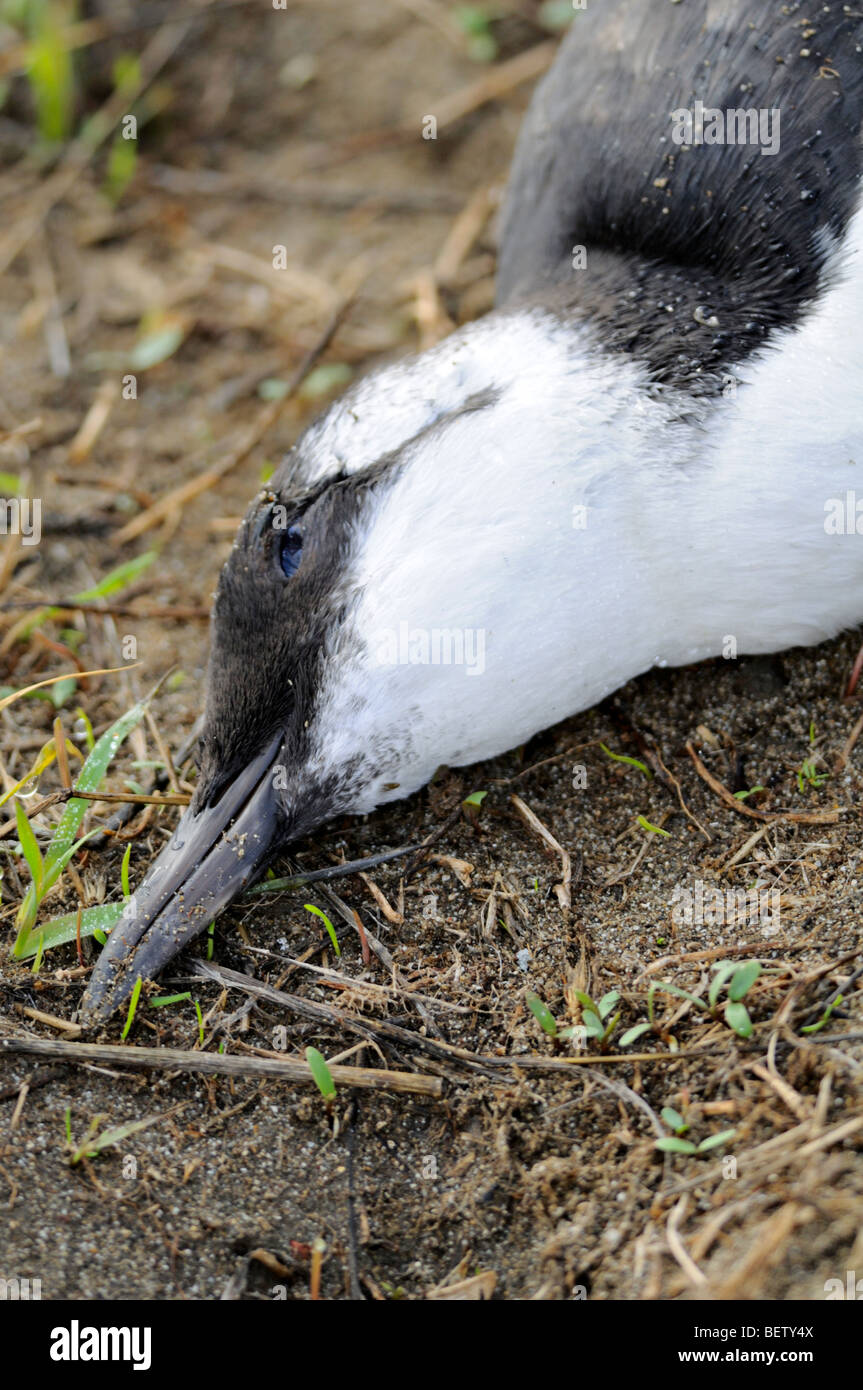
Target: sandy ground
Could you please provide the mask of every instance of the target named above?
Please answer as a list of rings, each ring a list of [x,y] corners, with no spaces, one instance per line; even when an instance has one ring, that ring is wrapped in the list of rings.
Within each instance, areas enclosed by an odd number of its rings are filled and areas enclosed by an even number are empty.
[[[243,904],[216,923],[213,964],[350,1015],[326,1021],[303,1018],[285,1001],[189,974],[194,948],[162,984],[193,992],[202,1009],[141,1007],[129,1043],[217,1052],[289,1056],[313,1045],[329,1058],[439,1081],[440,1097],[341,1089],[329,1109],[311,1087],[164,1069],[132,1073],[116,1065],[0,1059],[0,1276],[41,1279],[43,1298],[308,1299],[312,1243],[324,1241],[321,1298],[823,1299],[827,1280],[862,1267],[859,803],[863,742],[843,754],[860,714],[860,699],[842,700],[861,634],[770,659],[655,671],[526,746],[364,820],[329,825],[284,866],[316,867],[405,845],[439,830],[433,859]],[[28,474],[30,495],[44,498],[43,543],[1,562],[5,604],[65,598],[155,547],[159,558],[113,603],[116,610],[45,619],[32,634],[15,633],[23,609],[3,609],[2,681],[12,687],[72,669],[120,665],[134,637],[138,667],[81,683],[61,710],[69,734],[81,706],[99,733],[163,674],[175,674],[153,699],[155,729],[175,757],[198,717],[208,636],[204,617],[236,521],[263,474],[349,373],[441,337],[449,325],[483,313],[492,301],[495,207],[531,82],[514,85],[499,101],[479,102],[474,86],[493,70],[466,54],[464,34],[389,0],[294,5],[285,13],[226,5],[193,24],[135,109],[142,113],[135,176],[115,207],[99,153],[41,220],[1,284],[0,468]],[[0,961],[0,1037],[68,1037],[91,959],[89,942],[58,948],[35,976],[5,953]],[[82,850],[41,917],[115,898],[130,841],[134,883],[163,843],[175,812],[142,808],[118,835]],[[266,408],[261,380],[285,381],[350,293],[356,298],[324,361],[339,369],[290,402],[256,445],[212,485],[153,520],[146,508],[246,444]],[[754,1027],[747,1039],[714,1013],[670,993],[656,993],[652,1026],[628,1050],[646,1059],[613,1061],[632,1025],[647,1023],[651,982],[664,981],[704,999],[715,960],[762,962],[763,972],[745,997]],[[22,80],[0,116],[4,221],[14,230],[33,208],[46,179],[32,144],[32,118]],[[1,772],[9,789],[51,735],[53,705],[21,700],[0,715]],[[81,115],[109,96],[111,63],[159,33],[165,7],[149,7],[146,27],[88,45],[78,53]],[[775,929],[743,914],[712,922],[678,920],[679,889],[779,892]],[[543,1000],[561,1026],[582,1023],[581,993],[613,992],[622,1015],[610,1040],[587,1046],[543,1032],[527,996]],[[502,64],[549,41],[533,7],[507,7],[495,29]],[[112,395],[136,348],[169,331],[176,349],[161,364],[139,369],[137,400]],[[141,725],[111,770],[111,787],[162,757],[152,727]],[[687,1139],[735,1130],[723,1146],[696,1156],[661,1151],[672,1106],[688,1124]],[[8,938],[27,875],[6,829],[2,913]],[[72,1163],[73,1148],[109,1127],[157,1117],[98,1156]],[[562,859],[518,815],[517,794],[570,859],[571,905],[561,904]],[[339,902],[382,944],[367,965]],[[332,915],[343,943],[337,960],[308,900]],[[88,445],[75,438],[95,401],[111,405]],[[427,113],[459,111],[430,142],[417,133]],[[458,804],[471,791],[487,792],[476,826]],[[802,1033],[843,989],[844,1002],[818,1033]],[[274,244],[285,245],[289,272],[273,276]],[[640,761],[656,775],[608,757],[599,745]],[[33,823],[44,838],[59,810],[48,808]],[[40,796],[59,785],[54,767],[42,774]],[[97,805],[90,824],[102,825],[114,809]]]

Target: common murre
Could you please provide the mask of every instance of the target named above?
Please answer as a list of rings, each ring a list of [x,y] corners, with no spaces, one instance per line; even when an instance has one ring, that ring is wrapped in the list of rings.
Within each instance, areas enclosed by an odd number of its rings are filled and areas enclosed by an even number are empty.
[[[730,636],[741,654],[817,642],[863,619],[863,554],[857,537],[827,531],[826,508],[857,485],[863,447],[863,146],[863,20],[835,5],[812,12],[759,0],[694,0],[662,7],[639,0],[608,0],[579,14],[551,72],[536,92],[517,147],[503,221],[497,310],[418,358],[391,366],[359,383],[306,432],[247,514],[221,579],[215,605],[200,771],[194,802],[112,933],[84,996],[83,1019],[98,1022],[126,998],[138,976],[151,977],[261,871],[276,848],[340,812],[363,812],[419,789],[440,764],[462,765],[499,753],[596,701],[654,663],[683,664],[718,654]],[[769,156],[755,143],[676,141],[680,111],[771,111]],[[483,634],[483,669],[473,679],[465,655]],[[433,632],[449,635],[449,660],[430,660]],[[762,131],[760,122],[723,120],[723,130]]]

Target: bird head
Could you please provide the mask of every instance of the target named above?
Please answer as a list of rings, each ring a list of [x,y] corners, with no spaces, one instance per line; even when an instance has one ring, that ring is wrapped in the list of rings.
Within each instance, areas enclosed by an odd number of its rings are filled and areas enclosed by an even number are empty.
[[[507,750],[578,706],[577,680],[561,681],[560,651],[587,607],[572,587],[573,547],[597,545],[593,531],[576,536],[569,511],[600,468],[599,436],[618,408],[612,394],[568,360],[573,338],[542,316],[501,316],[468,327],[422,356],[365,378],[309,428],[250,507],[220,578],[213,611],[210,655],[195,795],[172,837],[129,902],[97,963],[82,1005],[85,1022],[102,1020],[128,997],[138,977],[151,978],[249,884],[261,875],[276,851],[337,814],[362,813],[421,788],[442,764],[460,766]],[[588,473],[580,477],[572,465],[572,412],[581,412]]]

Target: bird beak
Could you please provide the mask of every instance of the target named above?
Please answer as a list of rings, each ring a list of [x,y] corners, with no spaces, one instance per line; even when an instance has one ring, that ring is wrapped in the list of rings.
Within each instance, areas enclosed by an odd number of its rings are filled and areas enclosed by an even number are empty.
[[[172,837],[125,908],[97,962],[81,1005],[80,1020],[86,1027],[103,1021],[129,997],[138,979],[150,979],[195,936],[206,929],[216,916],[261,872],[285,825],[273,781],[273,770],[281,745],[281,735],[268,749],[251,762],[212,806],[186,810]]]

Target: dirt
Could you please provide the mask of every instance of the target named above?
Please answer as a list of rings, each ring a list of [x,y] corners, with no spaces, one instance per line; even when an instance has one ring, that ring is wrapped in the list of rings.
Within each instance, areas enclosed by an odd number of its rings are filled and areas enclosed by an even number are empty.
[[[385,948],[365,964],[359,937],[320,889],[243,902],[216,922],[212,963],[411,1033],[410,1044],[360,1040],[349,1027],[305,1021],[279,1003],[189,975],[196,947],[159,984],[198,1000],[156,1010],[141,1003],[128,1042],[239,1055],[302,1055],[311,1044],[332,1061],[441,1078],[440,1099],[340,1088],[329,1106],[312,1086],[4,1057],[0,1066],[0,1276],[40,1279],[43,1299],[310,1298],[313,1242],[325,1242],[320,1297],[566,1299],[825,1298],[825,1281],[861,1267],[860,984],[854,980],[862,892],[859,826],[863,741],[842,756],[860,714],[860,697],[842,699],[861,636],[854,632],[817,649],[647,673],[609,701],[489,764],[441,776],[422,794],[366,818],[327,826],[276,868],[313,868],[439,837],[408,880],[401,860],[370,873],[387,907],[355,876],[332,886]],[[433,269],[460,215],[485,188],[493,210],[531,84],[521,85],[422,140],[422,118],[485,74],[456,35],[387,0],[261,10],[230,4],[197,21],[151,89],[134,177],[115,207],[104,195],[105,157],[98,154],[48,215],[3,281],[0,468],[30,473],[29,494],[44,499],[43,539],[5,572],[5,604],[70,597],[151,546],[159,557],[113,604],[130,611],[51,618],[3,647],[3,682],[16,687],[72,669],[129,665],[121,675],[83,679],[60,713],[80,744],[79,705],[99,732],[173,667],[152,703],[155,726],[175,757],[198,718],[207,646],[206,609],[236,521],[263,475],[327,398],[293,399],[249,456],[140,537],[117,537],[152,502],[226,458],[262,414],[261,379],[287,380],[344,296],[356,297],[324,360],[356,373],[425,344],[492,303],[495,218],[479,219],[471,245],[435,292]],[[47,952],[37,976],[4,953],[0,967],[0,1037],[66,1038],[90,968],[91,942]],[[176,812],[141,807],[118,835],[82,850],[43,909],[43,918],[118,896],[126,844],[134,883],[163,844]],[[0,124],[8,164],[0,179],[9,226],[26,215],[42,184],[26,88],[17,80]],[[91,448],[77,459],[72,442],[104,382],[125,371],[134,345],[167,325],[181,340],[167,360],[139,373],[137,399],[117,399]],[[674,890],[697,885],[781,892],[781,920],[681,921]],[[28,698],[3,710],[0,741],[5,789],[24,776],[51,733],[54,706]],[[704,1005],[713,963],[727,956],[765,967],[743,1000],[754,1026],[745,1038]],[[151,6],[151,24],[79,52],[80,117],[108,94],[112,59],[145,44],[167,11]],[[617,990],[620,1019],[606,1043],[549,1035],[530,1009],[529,996],[541,998],[561,1029],[584,1022],[575,990],[595,1000]],[[531,4],[507,10],[496,29],[502,61],[547,39]],[[665,1106],[680,1112],[692,1140],[733,1129],[724,1145],[696,1156],[657,1150]],[[116,790],[162,754],[145,724],[127,742],[108,779]],[[159,1120],[90,1158],[73,1161],[89,1135],[154,1116]],[[27,872],[7,851],[2,912],[9,941]],[[517,814],[517,794],[571,859],[571,906],[565,903],[563,861]],[[60,320],[72,369],[58,379],[48,351]],[[342,939],[339,958],[306,901],[331,914]],[[287,247],[288,287],[273,285],[273,246]],[[837,989],[845,998],[819,1031],[808,1033]],[[433,1041],[491,1061],[431,1056]],[[698,1002],[648,989],[659,980],[696,995]],[[487,792],[478,814],[458,809],[472,791]],[[654,1025],[623,1049],[624,1032],[649,1018]],[[60,785],[53,767],[39,781],[40,796]],[[104,826],[115,808],[101,804],[88,823]],[[727,796],[704,780],[687,743]],[[4,639],[22,614],[3,609]],[[59,808],[34,819],[46,836]]]

